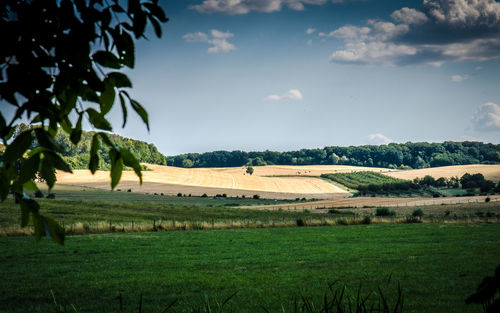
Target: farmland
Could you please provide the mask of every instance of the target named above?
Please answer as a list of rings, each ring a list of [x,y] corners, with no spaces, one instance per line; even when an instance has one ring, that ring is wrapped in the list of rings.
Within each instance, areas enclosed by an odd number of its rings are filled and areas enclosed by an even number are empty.
[[[92,235],[70,237],[64,247],[57,246],[45,240],[38,244],[28,237],[0,237],[0,261],[2,312],[45,311],[53,306],[52,291],[58,303],[74,305],[78,312],[117,311],[119,307],[117,296],[123,294],[126,311],[136,311],[140,293],[144,297],[143,312],[160,312],[173,300],[178,299],[175,309],[179,310],[201,306],[206,296],[211,301],[224,299],[234,293],[239,292],[228,304],[239,312],[263,312],[262,306],[276,313],[282,305],[291,312],[294,298],[304,295],[320,303],[327,284],[338,279],[346,284],[351,296],[362,281],[365,292],[375,289],[379,282],[392,301],[395,295],[397,281],[401,282],[405,298],[405,312],[477,312],[481,307],[465,305],[464,299],[473,292],[483,277],[492,273],[498,262],[500,230],[500,224],[415,224],[411,225],[379,225],[336,227],[259,229]],[[390,276],[392,283],[387,283]]]
[[[337,165],[297,166],[255,166],[253,175],[246,174],[244,167],[222,168],[203,168],[187,169],[168,166],[152,165],[147,165],[150,170],[143,173],[144,177],[143,186],[139,185],[137,177],[130,171],[124,172],[118,189],[142,193],[161,193],[172,195],[179,193],[199,196],[205,193],[210,196],[225,193],[231,197],[242,196],[250,197],[258,193],[262,198],[277,199],[313,198],[320,199],[342,198],[349,196],[348,189],[339,184],[334,184],[318,178],[322,174],[348,173],[363,171],[371,171],[401,179],[410,179],[431,175],[437,178],[442,176],[447,177],[462,176],[465,172],[474,173],[483,173],[486,179],[490,179],[496,181],[500,180],[500,165],[471,165],[415,170],[397,170]],[[75,170],[73,174],[58,172],[58,183],[104,189],[109,189],[109,172],[99,170],[94,176],[87,170]]]

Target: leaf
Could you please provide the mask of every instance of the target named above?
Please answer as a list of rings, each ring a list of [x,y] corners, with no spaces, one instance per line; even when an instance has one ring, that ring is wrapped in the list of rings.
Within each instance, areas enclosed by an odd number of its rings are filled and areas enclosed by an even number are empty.
[[[168,21],[168,19],[165,14],[163,10],[160,6],[150,3],[147,2],[143,4],[153,15],[157,17],[160,22],[164,23]]]
[[[120,31],[116,30],[111,32],[113,36],[114,42],[116,46],[121,63],[126,66],[130,68],[134,68],[135,58],[135,48],[134,43],[132,38],[127,31]]]
[[[107,77],[104,81],[104,88],[99,97],[99,101],[101,112],[101,116],[103,116],[109,112],[112,107],[114,103],[115,97],[115,90],[113,82]]]
[[[111,149],[109,152],[110,159],[111,163],[111,170],[110,174],[111,178],[111,189],[113,190],[118,184],[121,178],[122,173],[123,169],[123,161],[121,157],[121,153],[115,149]]]
[[[115,144],[114,144],[106,133],[100,132],[99,134],[101,137],[104,143],[109,147],[113,149],[115,149]]]
[[[23,184],[23,189],[26,190],[35,191],[39,190],[38,186],[36,184],[33,180],[29,180]]]
[[[101,50],[99,51],[98,51],[92,55],[92,59],[96,62],[105,67],[117,69],[121,69],[121,64],[119,59],[112,53],[107,51]]]
[[[34,228],[34,237],[36,242],[39,242],[44,233],[45,229],[44,224],[42,218],[42,217],[38,212],[32,214],[32,221]]]
[[[131,88],[132,84],[129,78],[124,74],[120,72],[112,72],[107,75],[107,79],[112,83],[114,87],[121,88]]]
[[[24,153],[30,146],[33,140],[32,130],[27,130],[18,135],[11,144],[7,146],[7,148],[4,154],[4,163],[11,163],[16,160],[22,157]]]
[[[51,150],[59,152],[63,152],[64,148],[54,140],[54,138],[46,131],[42,128],[36,128],[35,131],[36,137],[38,141],[39,144],[43,147],[45,147]]]
[[[146,125],[148,131],[150,130],[149,125],[148,117],[148,113],[146,111],[139,102],[135,101],[137,100],[130,99],[130,102],[132,107],[141,118]]]
[[[144,33],[146,25],[147,19],[146,20],[146,15],[142,10],[138,9],[134,14],[133,25],[133,31],[135,35],[136,39],[139,39]]]
[[[125,102],[125,100],[122,94],[120,93],[119,95],[121,107],[122,107],[123,119],[123,123],[122,128],[124,128],[126,124],[127,118],[127,110]]]
[[[35,200],[27,198],[23,198],[20,200],[21,214],[22,212],[21,223],[21,227],[26,227],[29,221],[29,213],[38,214],[40,207],[38,203]]]
[[[155,31],[156,36],[159,38],[161,38],[162,34],[162,30],[161,26],[157,20],[153,17],[149,17],[149,19],[153,26]]]
[[[66,172],[72,173],[71,167],[63,160],[61,156],[60,157],[57,153],[50,151],[45,151],[44,154],[44,159],[47,159],[54,168],[65,171]]]
[[[139,178],[140,180],[141,185],[142,183],[142,175],[140,163],[130,151],[124,148],[121,148],[121,157],[122,155],[124,165],[127,166],[131,167],[135,170],[134,171]]]
[[[72,131],[70,137],[71,142],[75,145],[77,145],[81,138],[82,132],[82,123],[83,113],[80,113],[79,116],[77,123],[75,127]]]
[[[99,134],[94,134],[93,138],[92,139],[90,152],[89,169],[90,170],[92,174],[94,174],[98,168],[99,162],[99,157],[98,152],[100,145]]]
[[[25,159],[21,168],[19,176],[19,182],[24,183],[31,180],[34,176],[38,170],[40,161],[40,157],[39,154],[35,154],[27,159]]]
[[[56,181],[56,178],[54,168],[50,162],[47,158],[43,158],[42,161],[40,169],[40,173],[42,177],[43,178],[44,178],[50,190],[51,189],[52,189]]]
[[[46,233],[48,232],[49,236],[52,240],[53,241],[61,245],[64,245],[65,236],[65,232],[61,225],[51,218],[46,216],[42,216],[43,219],[45,223],[44,224],[46,228]]]
[[[95,109],[90,108],[86,110],[87,114],[88,114],[90,123],[94,125],[97,128],[110,131],[112,130],[111,124],[106,120],[104,116],[95,110]]]

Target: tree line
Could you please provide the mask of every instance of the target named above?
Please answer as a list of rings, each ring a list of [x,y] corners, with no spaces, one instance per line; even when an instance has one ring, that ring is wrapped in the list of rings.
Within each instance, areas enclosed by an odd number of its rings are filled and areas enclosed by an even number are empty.
[[[218,151],[203,153],[191,153],[166,157],[167,165],[182,167],[225,167],[275,165],[345,165],[407,169],[412,168],[416,169],[441,166],[475,164],[500,164],[500,145],[496,144],[477,142],[454,142],[448,141],[441,143],[428,143],[424,142],[414,143],[409,142],[401,144],[394,143],[379,146],[373,145],[341,147],[337,146],[331,146],[320,149],[303,149],[295,151],[281,152],[267,150],[260,152],[228,151]]]
[[[91,147],[92,139],[95,133],[91,131],[90,132],[82,131],[81,140],[75,145],[70,141],[70,136],[60,130],[54,138],[55,143],[62,148],[61,156],[72,169],[87,169],[89,162],[89,154]],[[108,134],[112,141],[120,147],[124,147],[134,154],[138,161],[142,163],[146,163],[163,165],[167,165],[166,157],[158,151],[155,145],[141,141],[128,138],[113,134]],[[104,170],[108,170],[111,168],[110,161],[109,147],[102,144],[98,150],[99,160],[99,169]],[[14,137],[33,126],[29,126],[22,123],[16,126]],[[39,145],[35,139],[30,148],[32,149]]]

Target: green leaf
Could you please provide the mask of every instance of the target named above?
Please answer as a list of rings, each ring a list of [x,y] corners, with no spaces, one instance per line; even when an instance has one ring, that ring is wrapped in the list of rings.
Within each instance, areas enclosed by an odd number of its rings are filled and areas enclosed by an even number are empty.
[[[39,190],[38,186],[36,184],[33,180],[29,180],[23,184],[23,189],[26,190],[35,191]]]
[[[115,149],[115,144],[114,144],[106,133],[100,132],[99,134],[105,144],[109,147],[113,149]]]
[[[34,237],[36,242],[39,242],[44,234],[45,230],[44,224],[42,218],[42,217],[38,212],[32,214],[32,221],[34,228]]]
[[[139,39],[144,33],[146,25],[147,19],[146,20],[146,15],[143,11],[139,9],[134,13],[133,24],[133,31],[136,38],[137,39]]]
[[[122,173],[123,169],[123,161],[121,157],[121,153],[115,149],[111,149],[109,152],[110,159],[111,165],[111,170],[110,174],[111,180],[111,189],[113,190],[118,184],[121,178]]]
[[[60,124],[63,129],[67,134],[71,134],[72,129],[72,125],[71,122],[67,116],[60,122]]]
[[[134,68],[135,58],[135,48],[134,43],[132,38],[127,31],[120,31],[116,30],[112,32],[113,37],[120,59],[121,63],[130,68]]]
[[[156,5],[155,4],[146,2],[146,3],[143,4],[153,15],[157,17],[160,22],[164,23],[168,21],[168,19],[165,14],[163,10],[160,6]]]
[[[112,130],[111,124],[106,120],[104,116],[95,110],[95,109],[90,108],[86,110],[87,114],[88,114],[90,123],[94,125],[97,128],[110,131]]]
[[[125,102],[125,100],[122,94],[120,93],[119,95],[121,107],[122,107],[123,119],[123,123],[122,128],[124,128],[126,124],[127,118],[127,110]]]
[[[49,236],[47,236],[53,240],[51,241],[53,241],[61,245],[64,245],[65,236],[65,232],[61,225],[51,218],[46,216],[42,216],[42,220],[43,219],[45,223],[44,224],[46,228],[46,235],[48,232]]]
[[[39,154],[35,154],[27,159],[25,159],[21,168],[19,176],[19,182],[24,183],[31,180],[34,176],[38,170],[40,161],[40,157]]]
[[[61,156],[60,157],[57,153],[50,151],[45,151],[44,154],[44,159],[48,160],[48,161],[54,168],[65,171],[66,172],[72,173],[71,167],[63,160]]]
[[[22,214],[21,223],[21,227],[26,227],[29,221],[29,213],[38,214],[40,207],[38,203],[35,200],[23,197],[20,201],[20,205]]]
[[[137,100],[130,99],[130,102],[132,107],[141,118],[146,125],[148,131],[150,130],[149,125],[148,117],[148,113],[146,111],[139,102],[135,101]]]
[[[101,115],[103,116],[109,112],[112,107],[114,103],[115,97],[115,90],[113,82],[108,76],[104,81],[104,88],[99,97],[99,102],[101,111]]]
[[[159,38],[161,38],[162,34],[162,29],[160,24],[155,18],[150,16],[149,19],[152,24],[155,31],[156,36]]]
[[[114,86],[118,88],[131,88],[132,84],[130,80],[125,74],[118,72],[112,72],[107,75],[107,78],[113,85]]]
[[[127,166],[131,167],[135,170],[134,171],[139,178],[140,180],[141,185],[142,183],[142,175],[140,163],[130,151],[122,147],[120,151],[121,151],[121,157],[122,155],[124,165]]]
[[[52,189],[56,181],[56,177],[54,168],[48,159],[46,157],[42,159],[40,170],[41,177],[44,178],[50,190],[51,189]]]
[[[121,69],[121,64],[119,59],[112,53],[107,51],[101,50],[99,51],[98,51],[92,55],[92,59],[96,62],[105,67],[117,69]]]
[[[39,144],[43,147],[45,147],[51,150],[59,152],[63,152],[64,148],[54,140],[54,138],[46,131],[42,128],[36,128],[35,131],[36,137],[38,141]]]
[[[77,123],[75,127],[72,131],[70,137],[71,142],[75,145],[77,145],[81,138],[82,132],[82,123],[83,113],[80,113]]]
[[[99,163],[99,157],[98,152],[100,145],[99,134],[94,134],[93,138],[92,139],[90,152],[89,169],[93,175],[96,171],[97,171]]]
[[[32,130],[27,130],[18,135],[10,145],[8,145],[6,150],[4,154],[4,163],[11,163],[16,160],[21,158],[26,150],[29,148],[33,140]]]

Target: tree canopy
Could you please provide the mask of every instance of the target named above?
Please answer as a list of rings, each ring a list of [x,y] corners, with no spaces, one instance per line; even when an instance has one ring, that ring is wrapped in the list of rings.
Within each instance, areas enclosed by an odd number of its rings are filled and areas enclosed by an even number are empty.
[[[117,0],[34,0],[27,1],[5,0],[0,2],[0,32],[2,36],[2,48],[0,52],[0,102],[2,106],[10,105],[15,107],[15,114],[9,121],[0,111],[0,137],[5,148],[0,160],[0,199],[4,201],[11,192],[21,208],[21,225],[26,226],[31,221],[34,227],[36,241],[45,235],[62,244],[64,240],[64,230],[51,217],[40,215],[40,205],[24,191],[39,189],[33,180],[37,172],[51,189],[56,182],[55,169],[71,172],[71,167],[63,158],[64,149],[55,138],[60,130],[66,133],[74,145],[82,139],[82,122],[84,118],[98,131],[93,134],[89,154],[88,168],[94,173],[99,167],[101,141],[107,147],[110,164],[111,188],[118,184],[124,166],[132,167],[142,182],[141,167],[136,157],[126,148],[115,143],[106,131],[112,131],[112,126],[106,117],[115,103],[119,101],[123,114],[123,128],[130,108],[138,114],[149,129],[148,114],[141,104],[131,97],[127,89],[133,87],[130,79],[120,70],[126,67],[133,68],[135,63],[135,39],[145,38],[147,23],[151,24],[157,36],[161,38],[161,24],[168,21],[157,0],[146,1],[136,0],[121,1]],[[15,127],[23,118],[38,126],[21,129]]]

